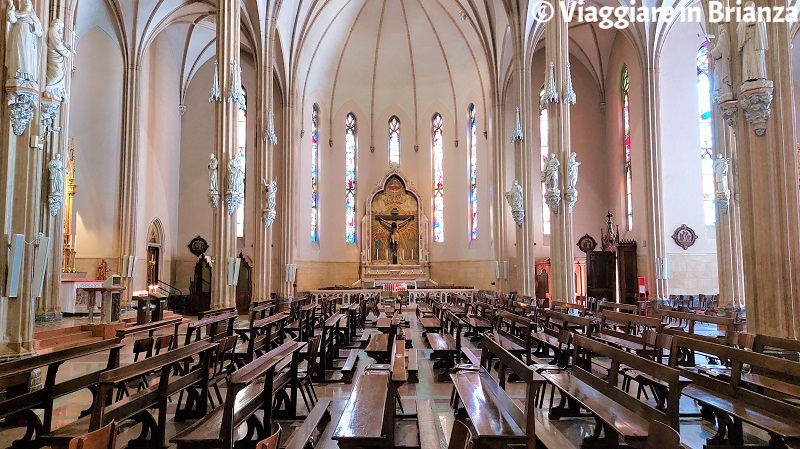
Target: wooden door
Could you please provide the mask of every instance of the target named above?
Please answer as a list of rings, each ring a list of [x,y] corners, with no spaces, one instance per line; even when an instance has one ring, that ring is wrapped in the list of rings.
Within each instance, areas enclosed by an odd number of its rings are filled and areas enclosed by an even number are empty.
[[[611,251],[591,251],[587,253],[587,296],[616,302],[616,284],[617,280],[616,257],[616,253]]]

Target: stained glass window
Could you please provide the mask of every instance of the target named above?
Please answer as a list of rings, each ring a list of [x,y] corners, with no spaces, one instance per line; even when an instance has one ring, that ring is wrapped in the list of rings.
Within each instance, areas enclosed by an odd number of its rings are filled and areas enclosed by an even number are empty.
[[[237,151],[235,156],[240,160],[243,173],[246,169],[246,148],[247,136],[246,113],[246,109],[237,109]],[[244,204],[241,204],[236,211],[235,217],[236,229],[236,234],[237,238],[244,238],[244,223],[245,219],[244,214]],[[246,91],[244,95],[246,106]],[[243,93],[244,91],[244,87],[242,87]]]
[[[541,109],[539,121],[540,127],[540,156],[541,154],[540,168],[543,174],[549,155],[548,138],[548,113],[546,109]],[[551,223],[550,210],[545,200],[545,187],[543,182],[542,187],[542,202],[543,224],[543,234],[548,236],[551,232]],[[542,100],[544,96],[544,86],[540,91],[540,104],[543,104]]]
[[[630,121],[629,98],[629,76],[627,67],[623,66],[621,77],[622,105],[623,130],[624,162],[625,181],[627,230],[631,231],[633,228],[632,188],[631,159],[631,136]]]
[[[357,155],[356,140],[356,119],[353,113],[348,113],[345,119],[345,189],[345,213],[346,243],[356,243],[356,238],[356,159]]]
[[[389,162],[399,164],[400,160],[400,121],[396,116],[392,116],[389,120],[388,127],[389,125]]]
[[[478,234],[478,226],[477,213],[478,209],[477,188],[477,138],[476,113],[474,105],[470,103],[469,110],[469,126],[470,148],[468,161],[470,189],[469,198],[470,222],[470,240],[477,240]]]
[[[434,242],[444,242],[444,195],[443,172],[443,144],[442,119],[441,114],[437,113],[433,115],[432,126],[433,135],[432,139],[434,190],[433,234]]]
[[[708,46],[707,42],[700,46],[697,56],[697,79],[700,135],[701,164],[704,220],[707,227],[716,225],[715,202],[715,192],[713,172],[713,163],[712,148],[713,142],[711,116],[711,88],[708,68],[709,64]]]
[[[318,116],[319,108],[315,103],[312,108],[311,123],[311,218],[311,242],[319,242],[319,192],[318,175],[319,153]]]

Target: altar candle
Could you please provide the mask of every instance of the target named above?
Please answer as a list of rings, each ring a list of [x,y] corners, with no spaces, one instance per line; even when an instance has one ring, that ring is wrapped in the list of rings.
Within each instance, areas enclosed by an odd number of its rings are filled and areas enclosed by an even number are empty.
[[[405,259],[404,250],[405,249],[401,249],[401,259],[403,260]]]
[[[379,258],[379,249],[376,249],[376,260],[380,259]]]
[[[387,261],[388,259],[388,249],[386,249],[385,252],[385,257]]]
[[[412,251],[412,258],[410,259],[414,260],[414,254],[415,250],[413,248]]]

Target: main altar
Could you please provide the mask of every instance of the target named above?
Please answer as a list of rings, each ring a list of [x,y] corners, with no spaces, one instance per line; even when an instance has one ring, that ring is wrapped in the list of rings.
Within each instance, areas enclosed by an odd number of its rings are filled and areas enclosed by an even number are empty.
[[[398,165],[392,165],[389,170],[375,186],[366,201],[366,211],[361,224],[362,232],[361,247],[361,283],[365,287],[404,283],[413,288],[426,285],[430,280],[428,232],[428,220],[423,212],[419,194],[414,186],[399,169]]]

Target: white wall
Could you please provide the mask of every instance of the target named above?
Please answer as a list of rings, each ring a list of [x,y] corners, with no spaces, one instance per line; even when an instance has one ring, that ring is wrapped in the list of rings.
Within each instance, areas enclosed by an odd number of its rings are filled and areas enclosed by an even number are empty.
[[[119,183],[120,160],[123,62],[119,48],[113,39],[101,28],[95,27],[86,31],[77,43],[75,59],[76,72],[71,84],[70,113],[70,135],[75,141],[76,175],[77,190],[74,199],[74,207],[76,214],[77,251],[76,268],[87,271],[93,276],[99,258],[114,258],[118,253],[116,230],[118,225]]]
[[[661,132],[664,213],[666,247],[672,266],[669,293],[677,294],[718,293],[718,282],[715,227],[705,225],[703,208],[696,59],[697,52],[703,41],[697,34],[704,32],[697,23],[677,22],[671,29],[661,52],[660,94]],[[673,231],[683,224],[689,226],[698,234],[698,240],[687,250],[683,250],[671,238]]]

